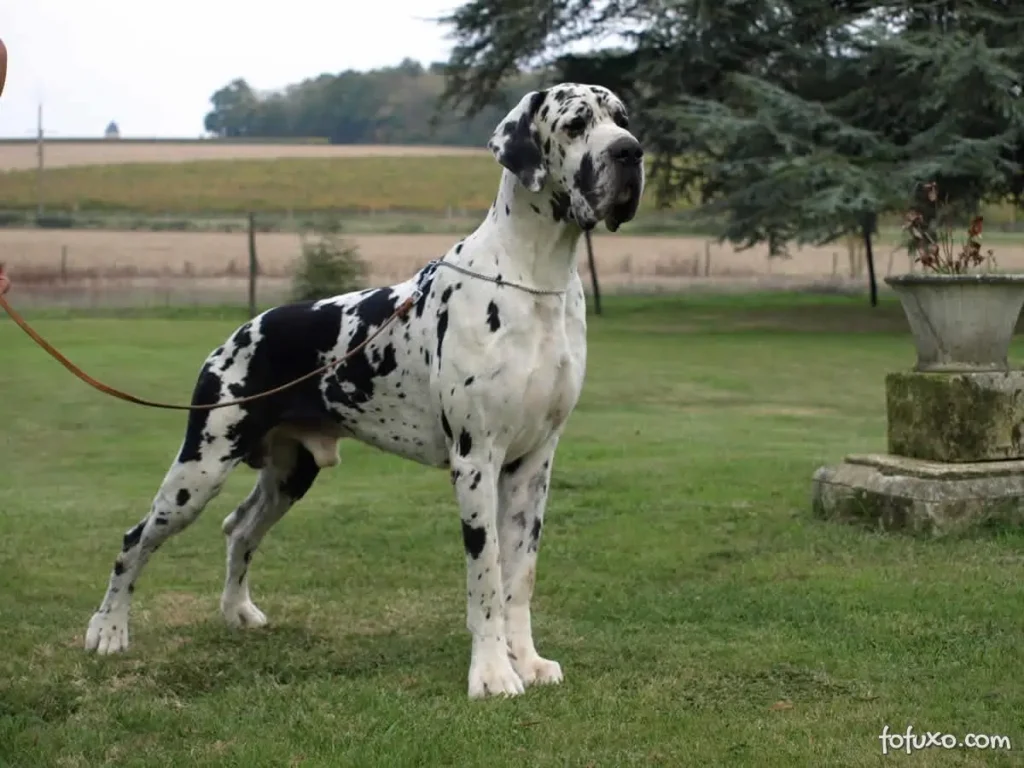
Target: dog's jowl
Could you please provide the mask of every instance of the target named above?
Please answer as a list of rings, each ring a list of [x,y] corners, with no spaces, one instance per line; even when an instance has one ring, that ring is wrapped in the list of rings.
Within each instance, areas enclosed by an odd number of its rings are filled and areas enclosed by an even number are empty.
[[[414,305],[340,365],[276,394],[215,410],[190,412],[180,449],[145,516],[124,535],[103,601],[88,625],[85,648],[107,654],[127,649],[131,596],[148,558],[173,534],[185,529],[220,491],[230,471],[243,462],[259,472],[253,490],[223,522],[228,558],[220,608],[229,625],[258,628],[268,620],[251,599],[249,577],[254,555],[267,531],[307,492],[321,470],[338,464],[338,442],[347,437],[449,473],[460,513],[467,574],[467,625],[472,637],[468,689],[470,697],[521,693],[528,684],[561,682],[561,665],[538,655],[532,633],[530,605],[556,446],[581,391],[586,363],[585,297],[575,262],[580,234],[604,222],[611,232],[634,217],[645,185],[641,146],[628,129],[626,108],[612,92],[597,86],[564,84],[526,95],[495,130],[488,146],[503,169],[495,203],[477,230],[401,284],[273,308],[240,327],[202,363],[191,401],[197,405],[232,401],[282,386],[354,350],[391,319],[405,300],[416,298]]]

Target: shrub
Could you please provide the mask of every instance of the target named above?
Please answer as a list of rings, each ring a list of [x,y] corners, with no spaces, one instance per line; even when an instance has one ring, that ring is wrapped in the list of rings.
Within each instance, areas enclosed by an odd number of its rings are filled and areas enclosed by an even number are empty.
[[[330,223],[311,237],[303,236],[301,254],[293,274],[292,296],[296,300],[316,300],[364,288],[367,272],[366,264],[359,255],[357,246],[340,237],[340,224]]]

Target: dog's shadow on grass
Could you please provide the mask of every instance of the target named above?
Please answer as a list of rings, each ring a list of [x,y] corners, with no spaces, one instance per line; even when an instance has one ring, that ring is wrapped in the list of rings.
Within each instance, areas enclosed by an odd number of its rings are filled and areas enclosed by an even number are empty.
[[[324,680],[351,681],[373,678],[386,671],[389,676],[421,685],[432,681],[448,686],[464,672],[458,665],[467,656],[465,639],[452,632],[448,625],[352,632],[331,632],[296,623],[273,624],[259,629],[231,630],[218,621],[186,625],[143,639],[125,658],[135,657],[134,671],[159,691],[185,700],[228,687],[259,684],[292,685]],[[120,674],[109,666],[106,671]],[[107,662],[116,665],[116,657]]]

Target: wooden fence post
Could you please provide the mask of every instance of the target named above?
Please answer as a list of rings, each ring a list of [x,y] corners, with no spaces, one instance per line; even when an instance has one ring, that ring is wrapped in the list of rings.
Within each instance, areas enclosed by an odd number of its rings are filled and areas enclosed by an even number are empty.
[[[255,237],[255,215],[250,212],[248,216],[248,244],[249,248],[248,293],[249,316],[251,320],[257,315],[256,297],[256,285],[258,270],[258,264]]]
[[[878,299],[877,282],[876,277],[872,244],[872,236],[877,227],[877,214],[870,213],[865,215],[862,221],[862,232],[864,240],[865,251],[868,270],[870,297],[870,301],[872,308],[878,305]]]
[[[594,257],[590,231],[588,230],[584,232],[588,258],[588,263],[591,275],[595,302],[595,311],[597,315],[602,315],[601,300],[597,270]]]

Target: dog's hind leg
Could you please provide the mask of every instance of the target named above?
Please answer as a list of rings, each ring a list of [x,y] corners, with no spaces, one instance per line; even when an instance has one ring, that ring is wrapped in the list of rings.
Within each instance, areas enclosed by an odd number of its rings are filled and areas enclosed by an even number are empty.
[[[181,456],[170,468],[153,501],[150,513],[124,535],[121,551],[116,558],[104,599],[89,623],[85,639],[85,649],[103,654],[126,650],[129,642],[128,626],[131,597],[137,580],[150,556],[171,536],[183,530],[197,518],[204,508],[219,492],[230,471],[238,463],[235,459],[208,454],[195,460],[181,461]]]
[[[230,626],[258,627],[266,624],[266,617],[251,600],[248,579],[249,564],[263,537],[310,488],[320,468],[312,453],[303,444],[289,437],[275,437],[268,444],[265,463],[254,488],[244,502],[225,519],[222,528],[227,538],[227,566],[224,587],[221,599],[221,611]]]
[[[184,438],[175,461],[168,471],[152,503],[150,513],[124,535],[121,552],[117,556],[103,601],[90,620],[85,637],[85,649],[103,654],[126,650],[129,642],[128,624],[132,591],[150,556],[171,536],[183,530],[195,520],[207,505],[220,491],[229,474],[245,454],[242,442],[248,413],[235,406],[220,409],[190,411]],[[215,370],[224,348],[208,357],[199,375],[192,396],[193,405],[210,405],[229,395],[229,388],[224,386],[222,375]]]

